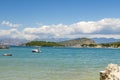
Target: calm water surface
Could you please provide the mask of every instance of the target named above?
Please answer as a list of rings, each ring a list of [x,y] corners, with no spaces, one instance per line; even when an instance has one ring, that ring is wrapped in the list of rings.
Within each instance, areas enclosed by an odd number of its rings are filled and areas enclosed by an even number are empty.
[[[45,47],[41,47],[42,52],[38,54],[34,53],[33,53],[30,51],[34,48],[32,47],[10,47],[10,49],[6,50],[0,50],[0,80],[99,80],[99,71],[104,70],[106,66],[110,63],[114,63],[120,65],[120,49],[112,49],[102,48],[98,49],[94,48],[63,48]],[[12,56],[3,56],[1,55],[5,53],[11,53],[14,55]]]

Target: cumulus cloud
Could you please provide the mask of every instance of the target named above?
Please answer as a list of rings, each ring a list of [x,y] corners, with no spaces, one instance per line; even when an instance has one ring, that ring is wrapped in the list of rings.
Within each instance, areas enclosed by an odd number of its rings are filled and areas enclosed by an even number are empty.
[[[1,24],[5,26],[10,26],[8,27],[16,28],[20,26],[22,24],[15,24],[8,21],[2,21],[2,23]]]
[[[0,30],[0,37],[12,38],[23,39],[29,40],[33,40],[37,38],[38,38],[38,36],[33,34],[26,34],[22,31],[20,31],[16,29],[11,29],[9,30]]]
[[[77,32],[86,34],[84,33],[91,33],[89,34],[94,33],[99,33],[103,34],[107,33],[111,34],[116,33],[120,33],[119,28],[120,30],[120,19],[116,19],[106,18],[107,19],[103,19],[99,21],[90,21],[86,22],[84,21],[73,24],[70,26]]]
[[[5,37],[8,36],[6,37],[16,38],[20,37],[21,32],[20,32],[16,29],[12,29],[8,30],[0,30],[0,35],[1,37]]]
[[[0,30],[0,36],[6,36],[10,34],[10,31],[8,30]]]
[[[104,18],[106,19],[102,19],[98,21],[81,21],[73,24],[67,25],[62,24],[50,25],[41,25],[37,27],[29,27],[25,28],[21,31],[20,31],[16,29],[12,29],[8,31],[6,30],[0,30],[0,36],[3,35],[3,36],[7,35],[11,35],[11,37],[18,38],[18,37],[20,38],[24,38],[28,40],[40,39],[57,38],[78,38],[82,37],[93,38],[113,38],[120,39],[120,19],[112,18]],[[7,23],[8,25],[9,23],[9,22]],[[5,25],[5,22],[3,22],[4,23]]]
[[[30,27],[32,28],[25,28],[23,31],[24,33],[38,35],[41,37],[44,35],[45,37],[46,35],[46,39],[48,37],[57,38],[66,38],[67,36],[67,39],[69,35],[70,38],[77,36],[75,37],[99,37],[114,38],[120,38],[119,36],[120,34],[120,19],[112,18],[107,18],[97,21],[82,21],[69,25],[60,24],[54,25],[43,25],[39,27],[34,28]]]

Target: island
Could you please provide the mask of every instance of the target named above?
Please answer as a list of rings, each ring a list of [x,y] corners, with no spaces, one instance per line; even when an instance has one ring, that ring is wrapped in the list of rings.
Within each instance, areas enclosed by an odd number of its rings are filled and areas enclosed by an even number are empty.
[[[59,42],[55,42],[43,41],[34,41],[28,42],[25,44],[23,45],[28,46],[42,46],[46,47],[57,46],[69,47],[84,48],[120,48],[120,42],[116,42],[106,43],[97,43],[93,40],[88,38],[79,38],[75,39],[69,40]]]

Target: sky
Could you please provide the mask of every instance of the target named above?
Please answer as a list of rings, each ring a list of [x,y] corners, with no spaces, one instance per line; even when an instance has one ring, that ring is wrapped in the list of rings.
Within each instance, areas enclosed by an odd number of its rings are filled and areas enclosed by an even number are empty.
[[[0,38],[15,38],[31,40],[39,39],[43,39],[62,38],[80,38],[84,37],[89,38],[111,38],[120,39],[120,0],[0,0]]]

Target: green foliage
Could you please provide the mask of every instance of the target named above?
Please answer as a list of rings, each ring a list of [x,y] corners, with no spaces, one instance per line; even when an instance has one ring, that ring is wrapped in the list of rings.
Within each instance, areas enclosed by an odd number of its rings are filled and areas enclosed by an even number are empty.
[[[87,46],[92,47],[94,47],[98,45],[96,44],[90,44]]]
[[[94,47],[98,45],[96,44],[83,44],[80,46],[85,47]]]
[[[105,43],[101,44],[103,48],[104,47],[113,47],[117,48],[120,47],[120,42],[114,42],[112,43]]]
[[[39,41],[33,41],[26,43],[26,46],[47,46],[45,47],[54,46],[65,46],[65,44],[57,43],[58,42],[53,42]],[[116,48],[120,47],[120,42],[112,42],[114,43],[110,43],[96,44],[83,44],[80,46],[85,47],[96,47],[97,45],[101,45],[103,47],[111,47]],[[70,43],[69,44],[70,46]]]
[[[26,42],[26,46],[47,46],[45,47],[49,46],[47,47],[52,46],[64,46],[55,42],[51,42],[41,41],[32,41],[27,43]]]

